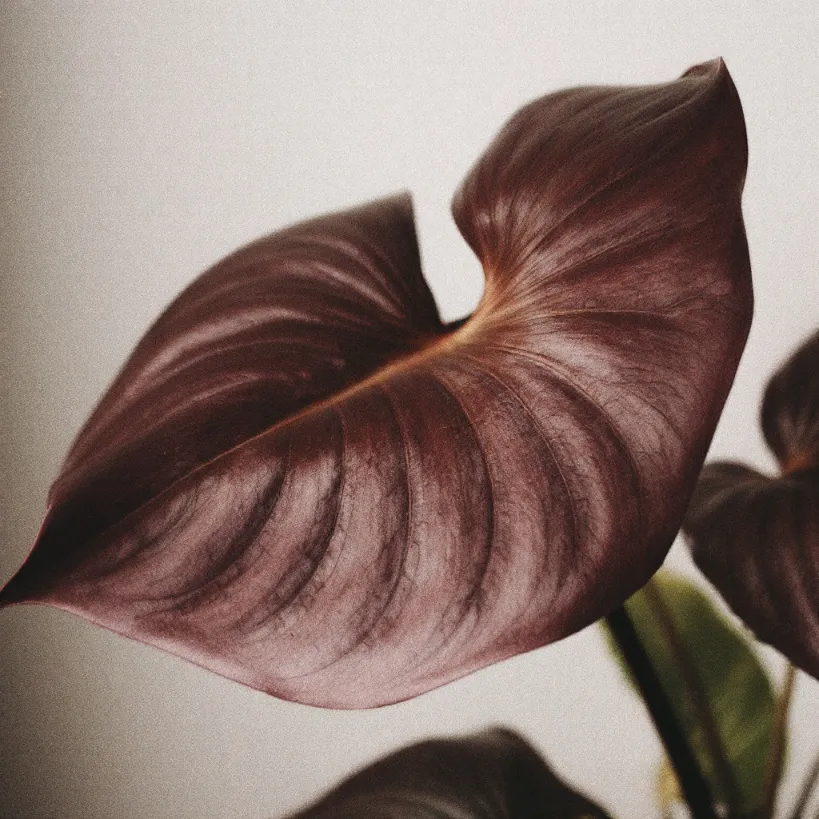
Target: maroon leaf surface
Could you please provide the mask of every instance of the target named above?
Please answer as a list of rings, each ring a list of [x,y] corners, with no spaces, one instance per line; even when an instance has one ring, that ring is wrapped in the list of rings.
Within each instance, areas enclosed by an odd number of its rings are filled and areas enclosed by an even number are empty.
[[[765,393],[761,414],[764,435],[783,468],[781,477],[771,478],[740,464],[719,462],[705,466],[684,523],[695,561],[736,612],[762,640],[776,646],[797,665],[819,679],[819,333],[815,333],[772,378]]]
[[[290,228],[237,252],[195,281],[150,329],[82,431],[51,491],[46,520],[28,561],[0,594],[0,602],[37,601],[55,605],[283,698],[333,707],[370,707],[410,697],[503,658],[566,636],[612,610],[654,574],[677,530],[742,351],[750,320],[752,295],[740,200],[747,160],[744,124],[738,95],[721,60],[694,68],[671,84],[632,88],[581,88],[543,97],[514,116],[467,177],[453,203],[456,222],[484,265],[487,289],[469,321],[443,326],[421,274],[409,199],[401,196]]]
[[[767,443],[779,461],[783,472],[790,474],[819,467],[819,331],[816,331],[772,377],[766,389],[761,412],[762,429]]]
[[[456,740],[431,740],[407,747],[377,762],[351,777],[313,806],[295,815],[291,819],[464,819],[606,819],[607,815],[600,807],[570,788],[555,776],[534,749],[519,736],[506,729],[494,729]]]

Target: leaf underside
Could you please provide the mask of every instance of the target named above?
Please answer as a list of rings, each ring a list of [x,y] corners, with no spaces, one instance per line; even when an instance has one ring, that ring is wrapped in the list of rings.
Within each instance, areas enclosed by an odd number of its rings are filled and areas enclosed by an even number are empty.
[[[403,195],[291,227],[236,252],[197,279],[150,328],[80,433],[52,487],[46,519],[29,559],[0,594],[0,603],[35,601],[57,606],[280,697],[330,707],[370,707],[408,698],[494,662],[566,636],[610,611],[652,576],[676,533],[743,348],[753,308],[748,257],[740,206],[747,154],[741,105],[726,68],[717,61],[696,67],[671,84],[631,88],[580,88],[546,96],[517,112],[468,175],[452,204],[455,220],[485,268],[486,290],[475,314],[463,324],[443,325],[421,272],[410,201]]]
[[[739,463],[717,462],[706,465],[695,492],[684,525],[695,561],[739,616],[754,630],[758,638],[778,648],[798,666],[819,679],[819,333],[813,334],[770,380],[762,403],[762,430],[783,471],[780,477],[771,478]]]
[[[382,759],[351,777],[313,806],[295,815],[290,819],[441,819],[606,819],[607,814],[598,806],[571,789],[555,776],[533,748],[520,737],[509,730],[497,728],[459,739],[431,740],[407,747]]]

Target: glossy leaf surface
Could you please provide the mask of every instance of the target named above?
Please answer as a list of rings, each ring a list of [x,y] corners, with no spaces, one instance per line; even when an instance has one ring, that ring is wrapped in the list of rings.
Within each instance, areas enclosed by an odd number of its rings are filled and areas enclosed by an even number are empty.
[[[717,798],[733,806],[735,814],[748,815],[761,806],[764,799],[765,776],[771,742],[775,703],[772,685],[749,640],[720,614],[704,594],[690,582],[662,570],[647,586],[629,599],[626,607],[696,757]],[[727,773],[721,769],[717,755],[729,765]],[[616,645],[609,641],[614,653],[619,657]],[[716,736],[717,753],[712,730]],[[628,680],[631,674],[624,668]]]
[[[149,331],[80,434],[53,487],[46,520],[29,560],[0,595],[0,602],[39,601],[55,605],[281,697],[326,706],[363,708],[408,698],[493,662],[566,636],[610,611],[652,575],[674,538],[735,371],[750,322],[752,296],[740,201],[746,162],[744,122],[737,93],[722,62],[694,68],[674,83],[636,88],[580,88],[543,97],[516,114],[466,178],[452,205],[457,224],[485,267],[486,289],[476,313],[463,325],[443,326],[421,273],[409,199],[401,196],[293,227],[240,250],[195,281]]]
[[[800,667],[819,679],[819,336],[818,332],[772,377],[763,399],[762,424],[766,439],[782,465],[782,476],[771,478],[739,463],[718,462],[705,466],[684,524],[695,561],[739,616],[752,628],[760,639],[775,646]]]
[[[606,813],[599,807],[561,782],[533,749],[520,737],[508,730],[494,729],[470,737],[454,740],[431,740],[405,748],[377,762],[348,779],[319,802],[291,819],[461,819],[605,819]]]

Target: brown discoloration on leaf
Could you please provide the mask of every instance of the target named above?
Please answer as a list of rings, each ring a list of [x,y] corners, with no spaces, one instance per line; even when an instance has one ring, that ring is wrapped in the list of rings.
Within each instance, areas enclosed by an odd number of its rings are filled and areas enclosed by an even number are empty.
[[[740,203],[747,154],[739,97],[720,61],[694,68],[676,83],[638,88],[582,88],[547,96],[517,113],[466,179],[453,205],[457,223],[486,269],[486,293],[470,321],[443,326],[421,273],[409,200],[402,196],[290,228],[234,254],[191,285],[149,331],[79,436],[50,494],[50,509],[34,551],[0,600],[48,602],[283,698],[336,707],[372,706],[408,698],[498,660],[566,636],[607,613],[645,582],[660,564],[677,530],[739,359],[750,321],[752,295]]]

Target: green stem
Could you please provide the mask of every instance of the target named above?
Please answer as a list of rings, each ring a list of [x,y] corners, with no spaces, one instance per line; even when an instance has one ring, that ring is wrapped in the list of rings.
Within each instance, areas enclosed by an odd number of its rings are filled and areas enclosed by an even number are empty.
[[[650,581],[643,589],[649,607],[666,638],[675,666],[679,672],[683,682],[689,705],[703,731],[703,735],[713,766],[713,772],[728,809],[728,816],[739,816],[741,812],[741,796],[710,706],[702,681],[685,643],[677,628],[673,615],[654,581]]]
[[[694,819],[717,819],[709,786],[698,765],[684,733],[678,724],[671,705],[648,655],[626,610],[621,606],[607,617],[609,628],[634,678],[664,746],[669,759],[675,770],[684,796]]]
[[[788,662],[784,683],[776,704],[773,718],[771,744],[765,774],[762,807],[763,811],[762,816],[768,819],[774,815],[778,787],[781,779],[788,724],[789,711],[794,687],[796,672],[795,667]]]

